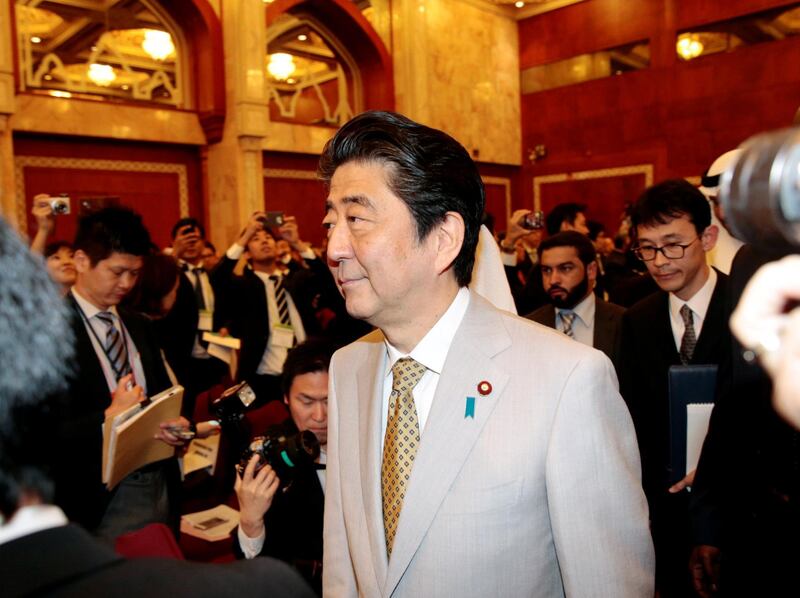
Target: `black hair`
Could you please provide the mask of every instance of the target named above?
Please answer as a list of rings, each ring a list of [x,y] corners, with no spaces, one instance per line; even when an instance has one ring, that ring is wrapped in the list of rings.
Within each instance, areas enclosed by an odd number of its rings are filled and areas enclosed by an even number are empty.
[[[282,380],[282,388],[284,396],[288,398],[293,381],[296,377],[307,373],[322,372],[327,372],[334,349],[333,345],[325,339],[317,338],[310,338],[291,349],[288,354],[283,367]]]
[[[201,238],[205,239],[205,230],[203,226],[196,218],[190,217],[185,217],[187,218],[182,218],[176,222],[171,231],[171,238],[175,239],[179,231],[183,228],[187,226],[191,226],[194,228],[198,229]]]
[[[583,204],[573,203],[562,203],[555,206],[546,217],[545,224],[548,235],[553,235],[559,232],[563,223],[566,222],[571,225],[575,222],[578,214],[586,212],[587,206]]]
[[[447,212],[457,212],[464,220],[464,240],[460,251],[452,265],[458,284],[463,287],[470,283],[481,221],[485,204],[484,186],[477,168],[466,149],[453,138],[441,131],[419,124],[397,113],[372,111],[360,114],[344,125],[326,145],[321,156],[319,167],[319,176],[328,186],[337,168],[348,162],[375,163],[387,166],[387,183],[392,192],[406,204],[415,221],[418,242],[424,240],[436,224],[443,221]]]
[[[670,179],[650,187],[643,192],[631,207],[630,212],[633,235],[639,226],[653,226],[659,224],[666,224],[675,219],[686,215],[700,236],[711,223],[711,210],[708,202],[703,194],[696,188],[684,179]]]
[[[43,255],[45,259],[59,252],[63,248],[73,249],[72,244],[64,240],[52,242],[46,245],[44,249]]]
[[[549,249],[560,247],[573,247],[576,251],[580,260],[585,266],[595,261],[596,257],[596,250],[590,239],[585,235],[576,231],[564,231],[548,237],[540,243],[538,250],[539,256],[543,256],[544,252]]]
[[[113,253],[129,254],[135,256],[145,256],[150,252],[151,242],[149,233],[142,221],[141,216],[129,209],[117,207],[108,207],[81,218],[78,223],[78,228],[73,246],[74,251],[82,250],[89,258],[93,267],[100,261],[107,258]]]
[[[154,318],[166,316],[161,310],[162,299],[174,288],[180,274],[180,270],[176,261],[172,256],[161,254],[154,254],[145,257],[140,273],[135,285],[131,291],[123,300],[123,304],[130,309]]]
[[[47,464],[52,461],[55,418],[51,412],[56,398],[66,387],[65,381],[72,373],[69,365],[73,363],[73,338],[67,306],[38,258],[33,255],[11,227],[0,217],[0,302],[0,379],[0,513],[7,518],[15,512],[23,496],[30,493],[45,502],[51,501],[53,487],[47,476]]]
[[[587,227],[589,230],[588,236],[592,242],[596,241],[600,234],[605,232],[605,225],[597,221],[591,220],[587,222]]]

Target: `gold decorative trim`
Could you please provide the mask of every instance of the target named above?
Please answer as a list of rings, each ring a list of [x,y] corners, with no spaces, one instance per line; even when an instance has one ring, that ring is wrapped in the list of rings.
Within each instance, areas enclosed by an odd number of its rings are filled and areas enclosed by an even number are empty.
[[[587,180],[603,178],[610,178],[626,176],[641,175],[645,175],[645,186],[648,187],[653,184],[653,164],[640,164],[629,166],[601,169],[544,175],[533,178],[534,210],[541,210],[541,186],[550,183],[565,182],[575,180]]]
[[[277,178],[303,180],[313,180],[318,181],[319,179],[315,171],[302,170],[296,169],[283,169],[263,168],[263,176],[266,178]]]
[[[19,228],[22,233],[27,234],[27,216],[25,199],[24,168],[29,167],[116,171],[160,173],[174,174],[178,175],[179,189],[179,209],[181,218],[189,216],[189,201],[187,168],[185,164],[96,159],[68,158],[37,156],[18,156],[14,157],[16,192],[16,208]]]
[[[493,177],[489,176],[483,177],[481,177],[485,185],[490,184],[503,186],[505,194],[506,214],[506,227],[511,217],[511,179],[504,177]]]

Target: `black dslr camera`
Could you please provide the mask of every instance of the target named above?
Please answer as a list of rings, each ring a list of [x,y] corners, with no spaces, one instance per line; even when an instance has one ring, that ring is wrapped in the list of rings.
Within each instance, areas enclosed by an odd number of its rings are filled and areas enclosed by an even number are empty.
[[[267,430],[264,436],[255,437],[242,455],[239,465],[239,472],[243,471],[255,453],[260,457],[256,467],[256,472],[266,464],[270,465],[280,480],[280,487],[285,488],[294,480],[298,473],[317,468],[316,461],[320,454],[320,445],[316,436],[311,431],[302,431],[290,436],[286,435],[280,426],[273,426]]]
[[[742,152],[732,167],[721,174],[719,197],[727,225],[735,237],[759,247],[794,250],[800,247],[800,128],[792,128],[756,135],[741,146]]]

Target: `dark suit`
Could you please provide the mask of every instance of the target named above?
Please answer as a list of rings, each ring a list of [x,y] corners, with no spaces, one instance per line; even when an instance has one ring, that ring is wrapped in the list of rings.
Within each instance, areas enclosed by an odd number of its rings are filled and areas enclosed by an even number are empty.
[[[75,339],[75,370],[69,380],[67,393],[57,401],[56,410],[58,422],[57,434],[60,450],[54,451],[53,476],[55,483],[55,501],[65,512],[69,519],[82,525],[90,531],[98,526],[112,497],[102,482],[102,426],[105,410],[110,404],[110,393],[103,370],[72,294],[66,297],[71,316],[71,324]],[[151,322],[141,317],[118,307],[118,313],[139,353],[146,380],[148,394],[152,396],[171,386]],[[170,480],[177,472],[177,463],[173,460],[147,467],[168,467]]]
[[[184,402],[182,412],[188,418],[193,417],[193,408],[196,395],[219,383],[227,371],[226,363],[213,357],[206,359],[192,357],[193,351],[198,333],[199,307],[193,284],[185,272],[179,276],[179,284],[174,306],[163,319],[156,321],[156,327],[164,353],[178,380],[185,387]],[[215,295],[214,330],[218,330],[224,318],[224,296],[213,285],[213,278],[209,277]]]
[[[284,492],[278,490],[270,507],[265,516],[265,542],[259,555],[273,557],[294,565],[318,593],[321,593],[321,572],[323,549],[323,528],[324,494],[316,470],[308,470],[301,473]],[[291,435],[298,433],[291,417],[277,427],[282,434]],[[238,533],[234,530],[234,549],[238,557],[242,555],[238,540]]]
[[[226,325],[233,336],[241,340],[241,346],[237,376],[237,380],[247,380],[255,375],[268,344],[270,333],[270,324],[265,284],[252,270],[247,267],[241,276],[234,275],[233,271],[237,261],[224,256],[211,276],[216,285],[226,289],[227,319]],[[300,317],[307,336],[313,336],[319,329],[313,310],[313,299],[316,295],[316,276],[331,275],[319,260],[308,260],[310,270],[302,269],[294,273],[289,273],[284,279],[284,286],[290,295]]]
[[[769,379],[760,366],[746,363],[741,356],[742,346],[734,339],[726,361],[720,371],[718,394],[696,476],[691,503],[694,543],[715,546],[721,550],[721,569],[720,590],[723,596],[778,596],[796,593],[795,567],[800,560],[800,506],[800,435],[776,413],[772,405],[772,387]],[[749,278],[762,264],[782,257],[784,253],[762,251],[746,245],[739,250],[732,264],[730,280],[730,306],[735,307]]]
[[[660,291],[643,299],[627,310],[623,317],[620,380],[620,390],[631,412],[636,430],[642,461],[642,482],[648,499],[656,553],[657,571],[657,587],[661,588],[663,596],[682,596],[688,586],[688,561],[689,543],[688,493],[669,494],[670,479],[669,456],[670,441],[669,428],[668,369],[681,363],[671,328],[668,293]],[[727,302],[727,276],[717,271],[718,277],[690,364],[719,364],[730,345]]]
[[[247,597],[309,597],[314,595],[297,575],[283,564],[272,560],[263,560],[217,565],[198,564],[169,559],[147,559],[125,560],[94,540],[78,526],[70,525],[42,531],[0,545],[0,575],[3,597],[10,598],[32,595],[66,597],[108,596],[137,598],[150,595],[191,598],[228,596]]]
[[[592,346],[606,354],[614,365],[616,370],[619,371],[621,342],[622,319],[625,309],[617,305],[595,298],[596,304]],[[556,311],[553,305],[545,305],[524,317],[552,328],[556,328]]]

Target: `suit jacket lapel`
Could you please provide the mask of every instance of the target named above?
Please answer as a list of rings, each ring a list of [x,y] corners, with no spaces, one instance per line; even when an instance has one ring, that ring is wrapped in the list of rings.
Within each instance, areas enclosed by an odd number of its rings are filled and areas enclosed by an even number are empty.
[[[726,307],[725,294],[727,286],[727,276],[717,271],[718,279],[713,292],[699,338],[691,361],[698,364],[709,363],[718,363],[721,357],[721,351],[717,348],[725,341],[727,333],[727,318],[725,314]]]
[[[613,350],[613,337],[611,327],[611,316],[610,311],[606,310],[604,302],[596,300],[595,320],[593,334],[593,347],[602,351],[608,355],[612,354]]]
[[[492,357],[512,344],[498,312],[483,299],[471,292],[469,308],[452,342],[437,388],[430,413],[422,436],[400,518],[387,574],[383,595],[390,595],[398,583],[429,528],[441,504],[456,478],[491,414],[510,376],[493,362]],[[481,396],[476,389],[483,380],[491,382],[492,392],[486,396]],[[468,418],[465,414],[467,397],[475,397],[474,418]]]
[[[381,332],[375,332],[376,340],[370,343],[367,356],[360,365],[356,373],[358,405],[360,470],[361,490],[371,555],[376,576],[376,582],[379,586],[386,574],[387,562],[382,506],[381,483],[381,450],[382,368],[386,349]]]

